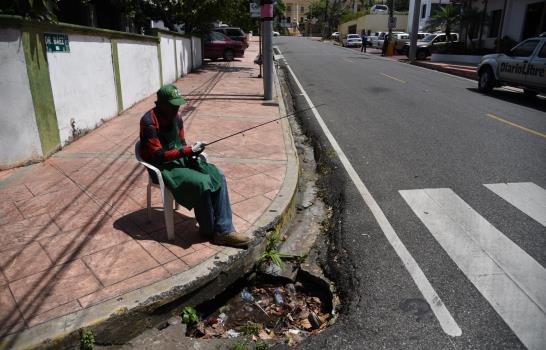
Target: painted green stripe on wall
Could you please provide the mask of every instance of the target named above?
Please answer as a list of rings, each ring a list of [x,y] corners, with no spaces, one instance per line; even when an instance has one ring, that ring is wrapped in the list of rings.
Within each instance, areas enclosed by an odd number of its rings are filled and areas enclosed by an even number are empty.
[[[22,35],[27,71],[35,113],[37,125],[41,143],[43,156],[46,157],[55,151],[60,147],[60,138],[55,107],[54,102],[51,85],[43,33],[31,28],[22,28]]]
[[[114,74],[115,83],[117,99],[118,114],[123,111],[123,105],[121,85],[120,73],[119,62],[117,40],[111,40],[112,52],[112,58]]]

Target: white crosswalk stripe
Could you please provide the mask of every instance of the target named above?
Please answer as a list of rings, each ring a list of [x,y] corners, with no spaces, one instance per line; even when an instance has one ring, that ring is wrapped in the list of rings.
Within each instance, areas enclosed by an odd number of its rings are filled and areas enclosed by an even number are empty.
[[[481,216],[462,199],[450,189],[420,189],[399,191],[404,199],[450,257],[509,326],[528,349],[544,349],[546,342],[546,269]],[[519,198],[512,190],[512,198]]]
[[[489,184],[483,185],[505,200],[544,226],[546,226],[546,191],[536,184],[527,182],[528,183],[509,183]]]

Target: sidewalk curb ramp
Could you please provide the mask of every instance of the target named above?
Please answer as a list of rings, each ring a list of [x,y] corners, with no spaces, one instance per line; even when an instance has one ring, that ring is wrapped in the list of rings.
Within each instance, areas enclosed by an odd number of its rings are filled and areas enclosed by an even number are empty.
[[[281,119],[287,163],[286,176],[277,196],[254,225],[246,231],[254,234],[255,240],[247,250],[228,248],[189,270],[82,310],[38,325],[21,333],[10,335],[0,339],[0,350],[15,349],[72,349],[80,345],[80,333],[82,329],[92,331],[97,344],[122,344],[147,329],[155,326],[167,320],[173,315],[179,314],[185,305],[196,305],[213,298],[238,279],[252,271],[256,262],[265,250],[266,244],[266,232],[272,230],[281,230],[287,227],[294,213],[299,170],[299,162],[288,119]],[[278,79],[275,75],[275,84],[280,116],[287,115]]]

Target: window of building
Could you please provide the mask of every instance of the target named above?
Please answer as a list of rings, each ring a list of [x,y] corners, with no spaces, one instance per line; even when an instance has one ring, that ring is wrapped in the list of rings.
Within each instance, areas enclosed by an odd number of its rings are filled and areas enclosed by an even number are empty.
[[[423,4],[422,7],[421,14],[421,18],[424,19],[426,15],[426,4]]]
[[[291,5],[287,5],[286,7],[286,11],[289,12],[293,11],[292,10]]]
[[[304,13],[305,11],[305,10],[304,6],[301,6],[300,8],[300,12]]]
[[[501,21],[502,13],[502,9],[498,9],[500,10],[495,10],[491,12],[490,17],[490,23],[488,37],[490,38],[494,38],[499,36],[499,32]]]

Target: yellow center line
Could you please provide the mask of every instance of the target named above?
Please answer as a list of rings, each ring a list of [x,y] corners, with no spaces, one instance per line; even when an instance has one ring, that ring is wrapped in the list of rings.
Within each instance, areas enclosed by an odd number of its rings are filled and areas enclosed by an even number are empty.
[[[402,83],[406,83],[406,81],[402,80],[392,76],[382,73],[379,73],[382,75],[389,78],[399,82]]]
[[[487,117],[491,118],[506,124],[514,127],[543,138],[546,138],[546,134],[530,129],[520,125],[499,117],[492,114],[486,114]]]

